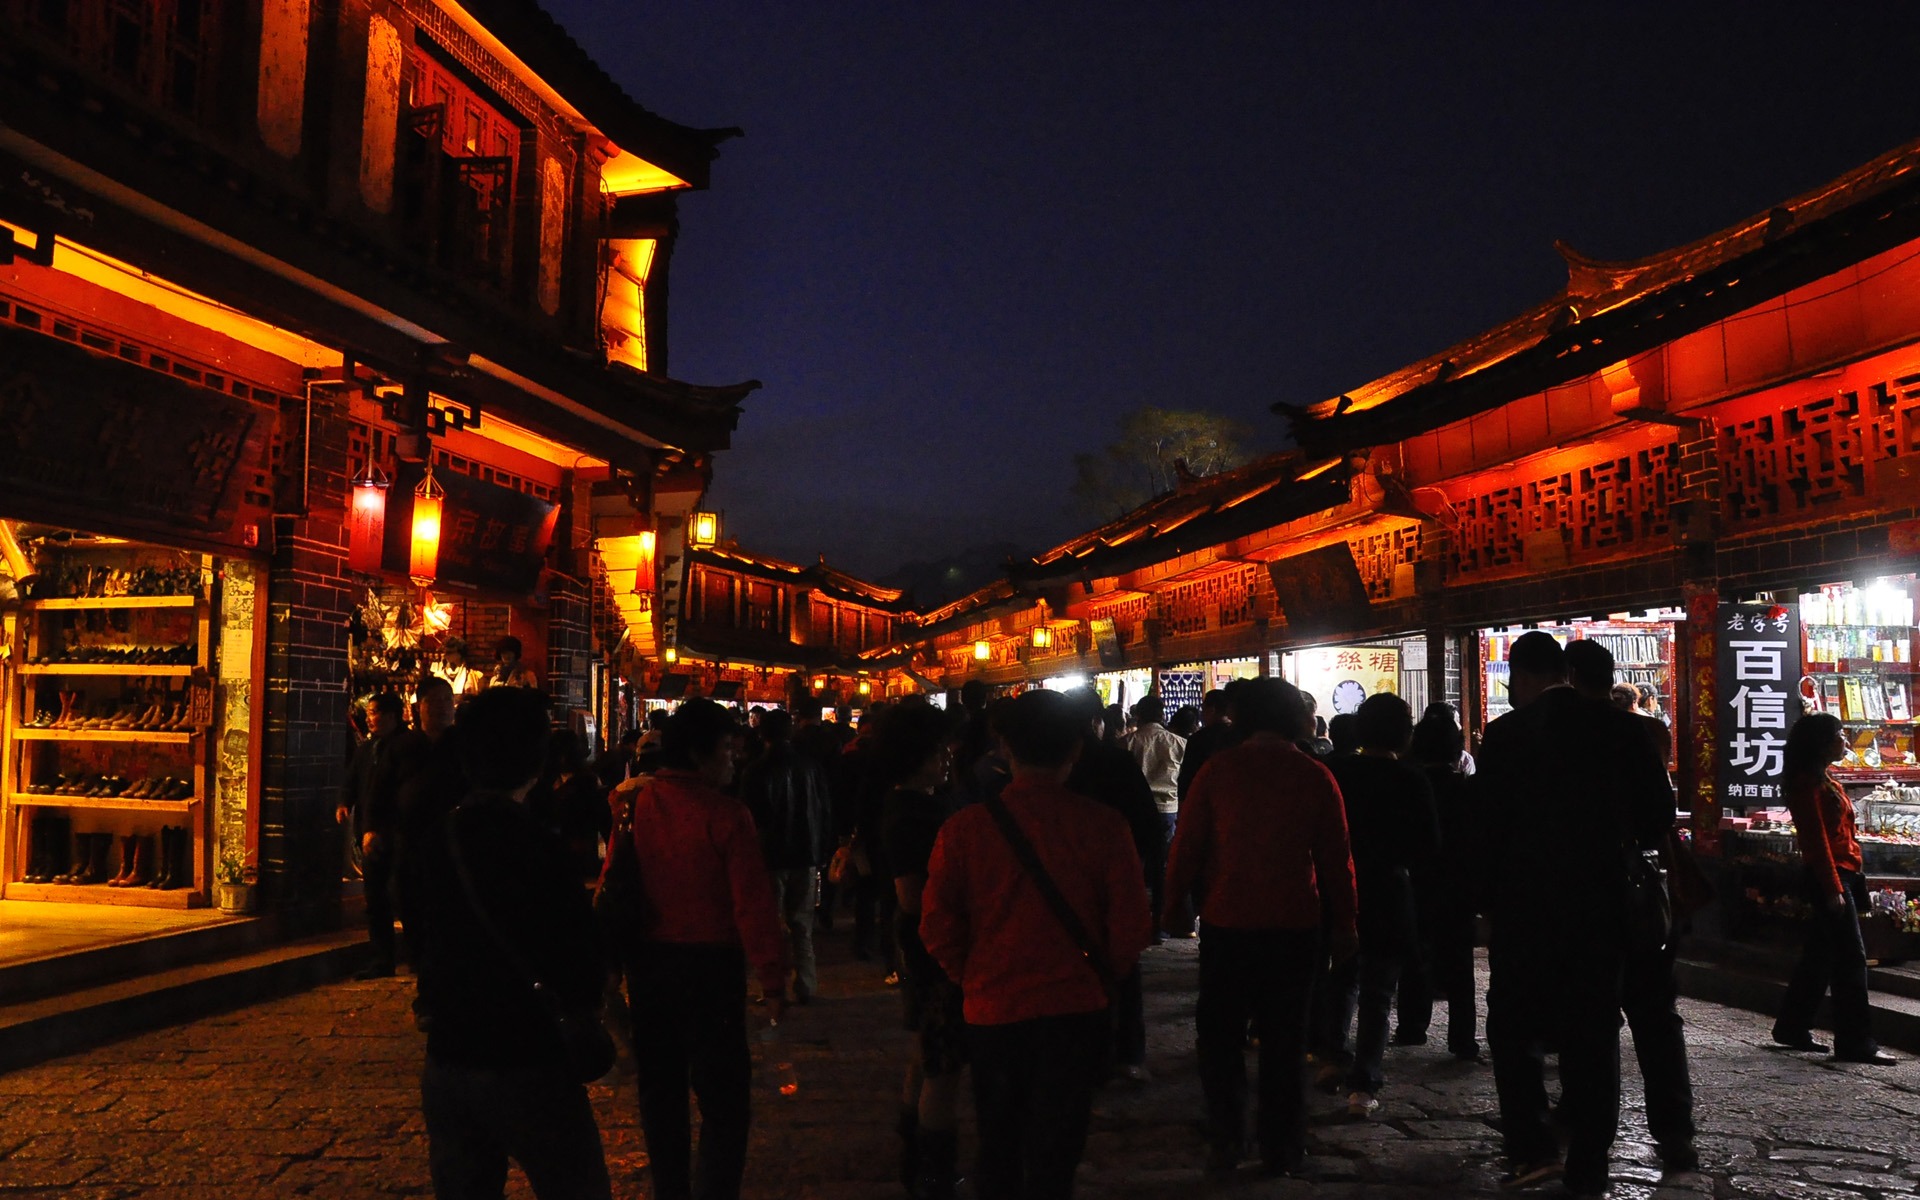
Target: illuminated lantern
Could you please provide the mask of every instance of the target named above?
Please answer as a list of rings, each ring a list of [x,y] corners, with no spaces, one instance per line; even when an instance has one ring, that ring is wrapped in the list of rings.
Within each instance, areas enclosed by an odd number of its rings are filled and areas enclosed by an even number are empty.
[[[719,533],[719,515],[712,512],[695,512],[690,518],[690,541],[695,548],[710,548],[717,544]]]
[[[815,692],[824,691],[828,682],[826,676],[817,676],[812,679],[812,687]]]
[[[436,578],[446,491],[434,478],[430,462],[424,477],[414,492],[411,540],[409,562],[409,577],[423,588]]]
[[[1033,627],[1031,634],[1031,646],[1037,650],[1045,650],[1050,649],[1053,643],[1053,635],[1051,629],[1044,625]]]
[[[858,685],[858,693],[863,696],[869,696],[872,692],[872,686],[871,681],[862,678]]]
[[[992,652],[990,643],[985,639],[975,641],[973,648],[973,656],[976,661],[985,661],[990,659]]]
[[[351,499],[349,513],[349,569],[370,574],[379,571],[383,555],[387,496],[390,485],[387,475],[369,460],[363,469],[351,482]]]
[[[675,664],[678,659],[677,648],[669,646],[664,649],[663,654],[664,662],[670,665]]]
[[[639,533],[639,546],[635,568],[634,594],[643,596],[651,595],[656,586],[656,553],[657,539],[655,531],[648,529]]]

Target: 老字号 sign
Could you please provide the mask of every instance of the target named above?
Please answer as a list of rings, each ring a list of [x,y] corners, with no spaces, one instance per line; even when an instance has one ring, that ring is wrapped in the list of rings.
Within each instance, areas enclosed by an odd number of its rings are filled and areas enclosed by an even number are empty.
[[[1726,805],[1766,806],[1784,803],[1784,751],[1788,729],[1800,713],[1797,692],[1802,669],[1797,613],[1788,605],[1722,603],[1719,607],[1717,649],[1717,686],[1719,717],[1719,796]]]

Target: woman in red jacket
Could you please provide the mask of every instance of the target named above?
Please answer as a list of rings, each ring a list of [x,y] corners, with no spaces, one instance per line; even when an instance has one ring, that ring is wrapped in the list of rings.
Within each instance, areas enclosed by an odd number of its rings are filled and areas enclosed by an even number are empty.
[[[1852,802],[1827,768],[1844,757],[1849,749],[1838,718],[1823,713],[1804,716],[1790,730],[1784,751],[1787,799],[1796,824],[1812,911],[1801,957],[1771,1035],[1778,1044],[1803,1051],[1824,1052],[1828,1048],[1812,1040],[1811,1025],[1823,993],[1832,988],[1836,1060],[1886,1065],[1896,1060],[1881,1052],[1871,1032],[1866,959],[1857,912],[1867,899]]]

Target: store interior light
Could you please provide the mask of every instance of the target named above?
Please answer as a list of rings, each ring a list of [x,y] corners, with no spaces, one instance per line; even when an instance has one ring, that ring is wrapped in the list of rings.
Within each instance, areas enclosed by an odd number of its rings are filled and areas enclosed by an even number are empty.
[[[413,515],[409,562],[409,576],[417,584],[424,587],[432,583],[437,575],[437,563],[441,540],[445,490],[434,478],[432,465],[429,461],[424,477],[414,492]]]
[[[351,497],[349,513],[349,568],[356,572],[371,573],[379,571],[383,556],[386,506],[390,482],[389,476],[369,459],[350,483]]]
[[[718,514],[713,512],[694,512],[690,519],[690,543],[697,548],[710,548],[716,545],[719,539],[720,518]]]
[[[991,658],[992,651],[990,643],[985,639],[975,641],[973,645],[973,656],[976,661],[985,661]]]

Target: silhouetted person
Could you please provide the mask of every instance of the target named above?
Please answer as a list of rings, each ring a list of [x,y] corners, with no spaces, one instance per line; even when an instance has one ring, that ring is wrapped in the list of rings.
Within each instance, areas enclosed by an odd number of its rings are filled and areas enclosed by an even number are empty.
[[[1423,979],[1404,974],[1398,998],[1399,1042],[1424,1041],[1431,1020],[1433,995],[1437,991],[1448,1004],[1447,1050],[1456,1058],[1469,1061],[1479,1059],[1474,953],[1477,883],[1474,875],[1480,861],[1474,788],[1458,768],[1465,737],[1449,716],[1425,717],[1416,725],[1408,760],[1423,770],[1433,790],[1441,837],[1439,862],[1423,876],[1415,874],[1420,934],[1424,947],[1427,970]]]
[[[806,1005],[817,989],[813,931],[815,899],[821,867],[831,858],[835,844],[829,795],[823,775],[812,760],[792,746],[792,719],[785,711],[765,712],[758,726],[767,746],[760,758],[748,765],[741,778],[740,795],[754,819],[772,884],[775,905],[787,927],[794,971],[793,1000]]]
[[[1617,1132],[1619,1100],[1619,1038],[1623,971],[1630,938],[1627,879],[1629,855],[1660,843],[1674,822],[1674,801],[1664,770],[1630,719],[1566,686],[1565,653],[1550,634],[1534,630],[1515,639],[1509,655],[1511,711],[1488,725],[1477,770],[1486,809],[1488,909],[1492,928],[1488,1031],[1512,1186],[1559,1172],[1558,1139],[1549,1118],[1543,1059],[1549,1045],[1558,1047],[1568,1147],[1564,1174],[1575,1195],[1600,1195],[1607,1187],[1609,1153]]]
[[[1038,689],[1016,697],[998,715],[997,732],[1012,762],[1012,778],[1001,794],[956,812],[941,829],[930,864],[920,931],[927,951],[962,988],[970,1040],[980,1153],[976,1192],[982,1200],[1054,1200],[1070,1196],[1086,1137],[1094,1089],[1110,1037],[1107,988],[1095,960],[1115,979],[1131,971],[1149,939],[1151,922],[1139,860],[1125,823],[1117,814],[1066,789],[1065,784],[1081,746],[1083,723],[1067,699]],[[1035,876],[1042,871],[1066,912],[1050,903]],[[1024,840],[1038,867],[1029,870],[1014,840]],[[1078,925],[1088,944],[1084,953],[1068,923]]]
[[[335,813],[337,822],[349,824],[361,848],[364,892],[372,962],[355,976],[361,980],[393,975],[396,965],[395,908],[391,883],[396,841],[401,825],[400,789],[425,763],[429,744],[426,736],[403,727],[403,703],[396,693],[384,692],[372,697],[366,708],[370,737],[358,746],[349,764],[343,794]]]
[[[1310,720],[1300,691],[1278,679],[1251,680],[1233,694],[1233,720],[1246,740],[1216,754],[1194,782],[1170,854],[1167,888],[1171,898],[1199,889],[1201,934],[1196,1032],[1202,1084],[1207,1100],[1210,1176],[1231,1173],[1244,1153],[1246,1100],[1245,1041],[1249,1019],[1260,1029],[1258,1150],[1269,1172],[1293,1172],[1304,1160],[1305,1102],[1302,1081],[1309,993],[1316,961],[1329,953],[1344,962],[1357,948],[1355,890],[1341,795],[1327,769],[1295,744]],[[1322,921],[1333,933],[1330,945],[1321,943]]]
[[[1683,1021],[1677,1009],[1678,991],[1675,970],[1677,939],[1670,936],[1662,948],[1630,943],[1625,959],[1621,1003],[1628,1023],[1645,1090],[1647,1126],[1661,1160],[1672,1171],[1695,1171],[1700,1163],[1694,1145],[1693,1097]],[[1605,646],[1592,640],[1576,640],[1566,647],[1566,658],[1573,689],[1589,699],[1624,712],[1664,766],[1672,738],[1664,723],[1631,710],[1621,710],[1613,699],[1615,659]]]
[[[1893,1064],[1894,1058],[1881,1052],[1871,1030],[1866,957],[1857,914],[1867,902],[1853,803],[1827,769],[1849,750],[1840,722],[1830,714],[1818,713],[1801,717],[1788,732],[1784,755],[1787,800],[1795,821],[1803,865],[1806,893],[1814,911],[1807,921],[1803,950],[1772,1031],[1776,1043],[1816,1053],[1827,1049],[1812,1040],[1811,1027],[1822,996],[1831,987],[1835,1059],[1879,1065]]]
[[[1360,750],[1357,714],[1337,714],[1327,724],[1327,743],[1332,748],[1323,755],[1328,758],[1354,755]]]
[[[546,1200],[600,1200],[611,1195],[601,1142],[585,1086],[576,1080],[551,1005],[590,1021],[601,995],[604,969],[586,892],[563,846],[527,812],[524,801],[542,764],[548,732],[547,700],[536,691],[502,688],[477,696],[461,707],[456,738],[470,790],[455,808],[423,827],[407,856],[420,954],[418,1007],[427,1027],[426,1065],[421,1086],[433,1186],[439,1200],[477,1200],[502,1196],[510,1158],[519,1164],[536,1195]]]

